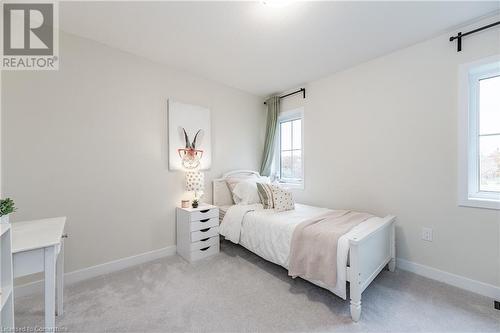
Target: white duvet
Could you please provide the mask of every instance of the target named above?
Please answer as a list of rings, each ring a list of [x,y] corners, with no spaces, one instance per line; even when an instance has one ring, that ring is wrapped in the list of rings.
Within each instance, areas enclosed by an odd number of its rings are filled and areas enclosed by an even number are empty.
[[[276,212],[271,209],[264,209],[260,203],[255,205],[235,205],[228,208],[219,229],[220,234],[234,243],[239,244],[265,259],[288,269],[290,248],[293,231],[297,225],[306,220],[329,211],[329,209],[297,204],[294,211]],[[378,224],[379,218],[374,217],[360,224],[339,239],[337,253],[337,284],[334,289],[328,288],[319,281],[309,281],[315,284],[327,289],[346,300],[346,271],[349,248],[349,239],[370,228],[374,228]]]

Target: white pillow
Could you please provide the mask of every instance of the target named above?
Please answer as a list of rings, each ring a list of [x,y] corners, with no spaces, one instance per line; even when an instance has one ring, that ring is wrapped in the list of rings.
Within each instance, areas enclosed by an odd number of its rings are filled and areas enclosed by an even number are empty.
[[[257,186],[255,182],[247,181],[242,181],[237,184],[234,188],[233,193],[233,199],[236,204],[243,205],[247,205],[260,203],[260,200],[257,189]]]
[[[269,177],[253,175],[248,175],[250,176],[245,176],[231,177],[226,179],[226,182],[229,189],[233,197],[233,200],[235,204],[240,204],[241,200],[241,198],[236,196],[234,192],[235,187],[240,183],[245,182],[252,183],[254,184],[258,182],[263,183],[267,183],[271,182]],[[255,203],[259,203],[261,201],[259,201]]]

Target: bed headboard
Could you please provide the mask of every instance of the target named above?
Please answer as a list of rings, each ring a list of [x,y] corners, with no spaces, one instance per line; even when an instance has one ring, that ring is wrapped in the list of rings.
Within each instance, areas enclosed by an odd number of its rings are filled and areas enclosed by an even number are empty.
[[[221,178],[213,180],[213,204],[217,206],[233,205],[234,204],[231,193],[226,183],[226,179],[230,177],[241,177],[253,175],[260,176],[258,172],[250,170],[234,170],[236,171],[231,171],[224,174]]]

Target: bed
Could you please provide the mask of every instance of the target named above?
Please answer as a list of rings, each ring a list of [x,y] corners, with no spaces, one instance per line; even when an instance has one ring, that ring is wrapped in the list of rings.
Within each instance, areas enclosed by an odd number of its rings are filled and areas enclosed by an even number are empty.
[[[319,281],[309,280],[307,281],[327,289],[345,300],[347,296],[347,282],[349,282],[350,308],[351,316],[353,321],[359,321],[361,313],[361,294],[382,270],[387,266],[392,273],[395,269],[395,217],[390,215],[382,218],[373,217],[363,222],[339,238],[337,249],[337,283],[335,288],[328,287]],[[277,213],[270,209],[265,210],[259,209],[253,210],[235,206],[229,189],[226,183],[227,178],[242,177],[254,175],[259,176],[257,172],[249,170],[237,170],[226,173],[219,179],[213,180],[213,204],[219,207],[221,221],[227,216],[226,221],[240,218],[239,244],[265,259],[288,269],[288,257],[290,248],[291,236],[296,225],[307,219],[321,214],[329,210],[325,208],[296,204],[294,210]],[[222,222],[220,229],[222,234],[225,226]]]

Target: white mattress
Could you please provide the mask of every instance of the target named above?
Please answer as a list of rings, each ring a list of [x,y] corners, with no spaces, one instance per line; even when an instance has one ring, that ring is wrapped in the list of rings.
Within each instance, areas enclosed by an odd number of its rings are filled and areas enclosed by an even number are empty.
[[[249,250],[269,261],[284,267],[288,269],[290,248],[293,231],[297,225],[306,220],[313,217],[329,211],[329,209],[299,204],[295,204],[295,210],[276,213],[274,210],[258,210],[247,212],[242,219],[239,243]],[[345,300],[346,297],[346,268],[348,263],[349,239],[356,236],[359,233],[368,229],[375,228],[380,222],[380,218],[374,217],[362,223],[340,238],[338,243],[337,258],[337,285],[334,289],[326,288]],[[325,287],[320,281],[309,281],[311,282],[325,288]],[[224,207],[224,213],[228,211],[229,207]]]

